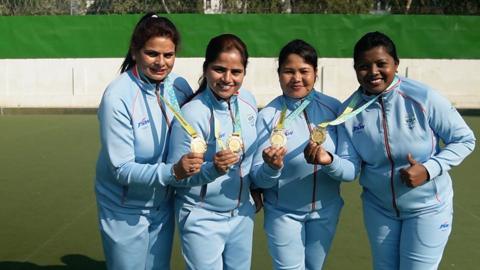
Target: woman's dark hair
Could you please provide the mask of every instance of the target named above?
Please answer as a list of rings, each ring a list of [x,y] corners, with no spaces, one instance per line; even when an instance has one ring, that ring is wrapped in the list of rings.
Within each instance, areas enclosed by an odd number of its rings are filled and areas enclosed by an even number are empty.
[[[394,42],[386,35],[380,32],[376,31],[374,32],[370,32],[361,37],[357,42],[354,47],[354,52],[353,56],[355,64],[359,58],[365,52],[371,49],[379,46],[383,46],[387,52],[394,60],[398,65],[399,60]]]
[[[160,17],[154,13],[148,13],[142,17],[136,25],[131,37],[129,49],[120,69],[122,73],[128,70],[134,66],[136,62],[132,57],[132,53],[139,51],[145,44],[148,40],[154,37],[166,37],[170,39],[174,43],[175,47],[175,51],[177,51],[179,46],[180,40],[180,35],[175,26],[170,20],[164,17]]]
[[[231,34],[222,34],[211,39],[207,46],[205,55],[205,59],[203,65],[203,73],[205,74],[209,64],[217,60],[220,54],[224,52],[228,52],[235,49],[240,53],[242,63],[245,70],[247,66],[248,60],[248,54],[247,47],[241,39],[235,35]],[[200,92],[206,87],[207,83],[206,78],[202,75],[199,81],[199,87],[195,94],[196,95]]]
[[[303,58],[305,62],[313,67],[315,71],[317,71],[318,59],[317,53],[314,47],[304,41],[299,39],[295,39],[286,44],[281,50],[278,58],[279,66],[277,70],[278,74],[280,72],[280,68],[285,62],[290,54],[295,54]]]

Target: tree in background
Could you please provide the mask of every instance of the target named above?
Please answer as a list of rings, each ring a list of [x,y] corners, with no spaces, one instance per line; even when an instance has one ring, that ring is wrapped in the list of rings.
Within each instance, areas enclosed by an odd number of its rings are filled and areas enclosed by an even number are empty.
[[[88,9],[87,14],[101,14],[110,13],[119,14],[144,13],[150,11],[161,13],[202,13],[202,3],[198,0],[187,1],[169,0],[96,0]]]
[[[304,13],[327,14],[417,14],[462,15],[480,15],[480,0],[191,0],[187,1],[181,0],[0,0],[0,15],[60,15],[107,14],[139,14],[151,11],[162,13]]]
[[[7,15],[48,15],[81,14],[85,9],[87,0],[0,0],[0,15],[4,16]]]

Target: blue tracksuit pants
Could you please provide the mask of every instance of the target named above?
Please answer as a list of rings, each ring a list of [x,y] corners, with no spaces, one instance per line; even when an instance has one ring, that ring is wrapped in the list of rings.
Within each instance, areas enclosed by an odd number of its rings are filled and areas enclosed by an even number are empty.
[[[173,207],[156,210],[149,210],[142,214],[130,214],[120,213],[101,206],[100,205],[98,210],[101,236],[103,244],[106,259],[107,269],[117,270],[148,269],[170,269],[170,259],[174,228],[174,222]]]
[[[191,206],[186,206],[180,203],[176,206],[177,210],[179,228],[179,232],[181,240],[182,252],[188,269],[193,270],[249,270],[251,267],[251,255],[253,234],[254,216],[255,209],[252,203],[250,201],[234,211],[222,213],[207,210],[201,207]]]
[[[322,269],[327,254],[330,248],[335,233],[340,211],[343,206],[343,200],[340,199],[330,205],[317,211],[309,212],[299,212],[283,211],[275,207],[268,203],[265,204],[265,221],[264,226],[268,239],[269,251],[273,259],[273,263],[274,269],[285,270]]]
[[[432,209],[420,214],[404,218],[399,218],[393,217],[382,208],[363,197],[363,205],[364,221],[371,247],[373,262],[373,268],[376,270],[390,270],[394,269],[405,270],[433,270],[438,268],[445,247],[452,228],[452,221],[453,213],[451,200],[442,204],[442,207]]]

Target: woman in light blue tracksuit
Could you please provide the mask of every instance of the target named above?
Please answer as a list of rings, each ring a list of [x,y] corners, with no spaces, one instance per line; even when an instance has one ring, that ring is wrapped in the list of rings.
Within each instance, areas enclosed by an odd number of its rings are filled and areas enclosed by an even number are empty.
[[[133,32],[129,51],[121,67],[121,75],[110,84],[105,91],[98,112],[100,130],[101,148],[97,162],[95,188],[98,208],[99,223],[107,268],[116,270],[147,269],[169,269],[174,226],[172,190],[167,186],[171,183],[187,177],[198,172],[203,160],[203,155],[188,153],[169,164],[165,164],[169,135],[169,127],[174,115],[161,100],[161,96],[173,104],[183,104],[193,93],[187,82],[183,78],[171,73],[179,40],[179,35],[173,23],[167,19],[151,13],[141,18]],[[176,166],[171,165],[177,162]]]
[[[241,87],[246,69],[248,56],[245,44],[237,37],[231,34],[223,34],[210,40],[206,50],[206,55],[203,67],[203,77],[201,85],[195,97],[181,109],[184,117],[206,142],[207,148],[204,157],[205,161],[199,173],[190,178],[211,183],[196,187],[179,183],[176,189],[176,210],[183,255],[188,269],[250,269],[254,217],[255,209],[249,192],[250,182],[249,174],[253,155],[256,148],[256,130],[257,106],[254,97],[246,90]],[[189,135],[176,121],[173,126],[167,162],[177,160],[184,154],[189,152],[191,139]],[[232,143],[234,139],[243,141],[243,147],[236,149],[239,144]]]
[[[343,201],[340,195],[340,182],[321,171],[321,166],[308,164],[304,158],[303,151],[309,140],[312,129],[319,124],[336,118],[338,109],[341,104],[338,100],[316,91],[314,87],[317,71],[317,53],[312,46],[301,40],[294,40],[285,45],[280,52],[278,73],[283,95],[276,98],[260,111],[257,122],[258,146],[252,168],[252,178],[256,185],[264,189],[265,213],[265,222],[264,227],[268,237],[268,245],[275,269],[321,269],[332,242]],[[335,127],[329,127],[324,147],[334,153],[336,148],[337,134]],[[287,139],[286,145],[270,145],[270,137],[278,127],[284,128],[281,131]],[[282,120],[282,112],[286,119]]]
[[[385,35],[378,32],[371,32],[363,36],[357,43],[354,50],[354,67],[361,87],[344,103],[344,107],[356,96],[360,98],[357,107],[370,102],[368,106],[339,127],[337,154],[311,143],[305,152],[307,160],[313,163],[325,164],[323,171],[338,179],[352,179],[360,172],[360,183],[363,187],[362,195],[364,214],[364,220],[371,247],[374,269],[391,269],[420,270],[437,269],[452,228],[452,182],[448,172],[452,166],[458,165],[474,149],[475,141],[473,133],[451,103],[429,87],[414,80],[395,76],[399,62],[394,43]]]

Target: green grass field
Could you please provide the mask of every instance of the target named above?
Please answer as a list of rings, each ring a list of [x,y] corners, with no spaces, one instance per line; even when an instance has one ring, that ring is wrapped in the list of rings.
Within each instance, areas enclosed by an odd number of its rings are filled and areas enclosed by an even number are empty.
[[[96,219],[96,208],[93,189],[95,161],[99,146],[96,116],[92,115],[19,115],[19,116],[0,116],[0,269],[5,270],[11,269],[86,270],[105,269],[104,261]],[[453,232],[439,269],[480,269],[480,183],[476,168],[480,167],[480,149],[476,151],[463,162],[460,167],[453,169],[455,195]],[[342,194],[346,203],[342,213],[336,236],[324,269],[371,269],[369,249],[361,217],[358,182],[342,185]],[[252,269],[272,269],[263,231],[263,214],[256,216]],[[172,269],[184,269],[179,247],[176,240],[172,262]],[[478,137],[480,133],[480,116],[466,116],[465,118]]]

